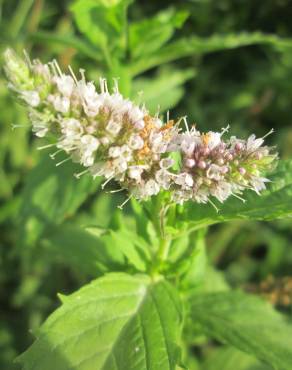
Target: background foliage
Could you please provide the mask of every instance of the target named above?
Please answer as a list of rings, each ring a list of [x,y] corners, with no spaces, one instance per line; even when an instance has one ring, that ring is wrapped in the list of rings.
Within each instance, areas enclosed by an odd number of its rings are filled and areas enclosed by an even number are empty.
[[[170,110],[171,117],[178,117],[185,114],[203,130],[218,129],[230,123],[232,133],[243,136],[253,133],[263,135],[273,127],[277,132],[269,138],[270,144],[277,145],[282,158],[291,158],[292,150],[291,102],[292,88],[292,35],[291,24],[292,2],[288,0],[268,0],[263,3],[250,0],[234,1],[230,0],[152,1],[84,0],[68,1],[18,0],[0,0],[1,52],[8,45],[21,51],[24,47],[34,55],[45,61],[57,56],[61,66],[72,65],[73,69],[85,68],[90,79],[98,79],[100,75],[120,78],[120,88],[125,95],[145,102],[153,113],[160,104],[161,113]],[[0,368],[10,370],[20,368],[11,361],[33,342],[32,334],[58,305],[57,292],[71,293],[87,282],[109,270],[128,271],[136,267],[143,270],[143,261],[136,255],[129,254],[132,248],[124,242],[132,238],[125,229],[123,239],[114,230],[134,223],[130,206],[121,213],[116,207],[125,198],[99,192],[99,181],[84,177],[77,181],[72,174],[79,170],[68,162],[57,169],[48,152],[42,153],[36,149],[40,142],[33,139],[23,109],[12,102],[2,75],[0,87],[0,203]],[[229,315],[228,287],[240,288],[263,296],[290,317],[292,289],[291,221],[247,221],[248,206],[238,203],[241,217],[230,223],[212,226],[206,241],[206,255],[202,247],[196,276],[186,276],[185,285],[190,280],[198,282],[198,288],[207,292],[226,291],[225,305],[213,301],[217,296],[206,296],[207,302],[194,301],[194,313],[207,323],[204,330],[191,323],[188,328],[198,334],[189,340],[186,329],[189,352],[184,355],[191,369],[223,369],[262,370],[270,368],[244,353],[208,339],[208,328],[216,331],[218,340],[222,339],[222,328],[208,317],[204,317],[204,304],[214,304],[218,310],[214,315]],[[266,194],[264,200],[259,199],[253,217],[259,220],[266,219],[261,204],[272,207],[276,215],[280,207],[282,213],[291,203],[291,191],[286,185],[276,189],[278,196]],[[209,208],[204,206],[199,211],[191,207],[188,211],[196,222],[198,218],[207,225],[218,221],[209,217]],[[287,162],[279,169],[278,178],[286,177],[291,185],[291,164]],[[238,308],[231,315],[235,323],[249,315]],[[218,217],[234,218],[227,205]],[[116,243],[123,243],[125,250],[119,254],[114,247]],[[261,358],[273,355],[258,349]],[[234,344],[234,337],[224,338],[226,343]],[[148,229],[148,238],[155,238],[154,232]],[[110,234],[103,231],[110,225],[113,230]],[[24,126],[13,131],[11,124]],[[146,253],[141,240],[138,248]],[[206,260],[208,273],[203,275]],[[254,303],[246,302],[248,308]]]

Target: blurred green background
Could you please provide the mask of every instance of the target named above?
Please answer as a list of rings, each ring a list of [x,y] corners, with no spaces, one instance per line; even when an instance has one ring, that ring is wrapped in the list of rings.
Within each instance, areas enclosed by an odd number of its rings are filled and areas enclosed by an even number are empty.
[[[246,137],[252,133],[263,135],[273,127],[276,132],[268,138],[269,144],[276,145],[282,158],[292,157],[292,0],[216,0],[162,1],[82,0],[71,1],[43,0],[0,0],[0,53],[9,45],[20,52],[25,48],[32,57],[40,58],[44,63],[56,57],[64,70],[69,63],[75,71],[83,67],[90,79],[119,77],[120,89],[126,96],[145,102],[153,114],[159,107],[162,114],[169,110],[172,119],[187,115],[190,123],[197,123],[199,130],[219,129],[230,124],[232,134]],[[24,109],[14,102],[8,91],[2,73],[0,90],[0,369],[10,370],[19,368],[11,361],[33,341],[32,333],[58,305],[57,292],[72,292],[86,282],[107,270],[104,266],[97,266],[98,253],[94,234],[83,230],[91,225],[105,227],[120,218],[125,221],[132,216],[126,209],[123,214],[115,209],[120,197],[99,192],[98,182],[85,177],[78,181],[72,176],[76,169],[73,164],[67,163],[57,169],[47,153],[36,150],[43,142],[32,137]],[[270,223],[241,221],[212,227],[207,237],[208,260],[218,271],[210,284],[229,284],[264,296],[283,311],[291,315],[292,289],[292,276],[291,220]],[[229,348],[198,338],[190,346],[189,362],[191,369],[216,370],[242,369],[251,370],[270,369],[248,356]],[[122,267],[118,263],[111,268],[118,270]],[[85,262],[82,247],[87,249]],[[89,261],[93,267],[88,271]],[[14,124],[22,127],[13,129]]]

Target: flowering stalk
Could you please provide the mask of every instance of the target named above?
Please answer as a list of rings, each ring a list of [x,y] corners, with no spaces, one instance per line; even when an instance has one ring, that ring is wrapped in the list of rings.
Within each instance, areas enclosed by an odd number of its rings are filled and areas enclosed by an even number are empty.
[[[116,180],[123,189],[127,189],[130,195],[141,201],[166,190],[169,192],[171,200],[180,204],[189,199],[199,203],[207,203],[213,196],[222,202],[232,195],[239,197],[244,189],[252,189],[258,193],[265,188],[266,179],[263,174],[271,168],[277,156],[268,146],[263,146],[264,138],[256,139],[253,134],[246,141],[232,137],[225,142],[222,138],[225,129],[221,133],[215,132],[201,133],[194,128],[183,133],[178,122],[170,121],[163,123],[157,115],[151,116],[145,107],[136,105],[120,95],[116,81],[112,92],[108,91],[106,79],[100,79],[100,92],[97,91],[94,84],[85,80],[84,70],[80,70],[81,79],[77,79],[69,66],[70,74],[63,74],[56,61],[43,65],[38,59],[31,62],[27,56],[25,61],[8,48],[5,53],[5,69],[10,88],[27,107],[33,130],[38,137],[48,136],[52,138],[57,149],[53,157],[60,151],[65,151],[72,160],[87,168],[82,173],[90,172],[93,177],[102,176],[106,179],[103,187],[112,179]],[[179,154],[181,161],[179,168],[174,169],[174,153]]]

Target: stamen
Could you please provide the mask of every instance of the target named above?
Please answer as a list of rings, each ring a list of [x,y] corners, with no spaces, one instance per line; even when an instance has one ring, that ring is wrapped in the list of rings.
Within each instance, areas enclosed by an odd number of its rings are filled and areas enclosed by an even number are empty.
[[[57,76],[58,76],[58,72],[55,65],[53,61],[52,62],[48,62],[48,64],[51,68],[53,72],[54,75]]]
[[[119,91],[118,82],[119,78],[113,78],[114,85],[113,88],[113,92],[117,94],[119,93]]]
[[[77,86],[78,82],[78,81],[75,75],[73,70],[69,64],[68,68],[73,79]]]
[[[54,160],[56,155],[64,150],[60,149],[58,150],[52,154],[49,154],[50,158]]]
[[[185,128],[188,134],[190,133],[189,128],[187,122],[187,116],[183,116],[185,117],[182,117],[182,121],[184,122]]]
[[[230,126],[229,123],[226,127],[221,129],[221,136],[222,136],[229,131]]]
[[[74,173],[74,177],[78,179],[80,179],[81,176],[89,172],[89,169],[85,169],[87,170],[82,171],[79,173]]]
[[[121,188],[121,189],[112,190],[106,193],[114,194],[113,193],[123,192],[121,191],[127,190],[125,188]]]
[[[85,74],[85,69],[80,68],[79,71],[81,75],[83,81],[85,82],[86,81]]]
[[[30,126],[28,125],[15,124],[11,124],[11,129],[13,130],[17,128],[25,128]]]
[[[262,139],[264,139],[275,131],[274,130],[273,127],[269,132],[262,137]]]
[[[234,193],[232,193],[232,195],[240,200],[244,203],[247,201],[243,198]]]
[[[104,187],[115,177],[113,176],[112,176],[108,178],[101,186],[102,189],[104,189]]]
[[[57,144],[47,144],[49,145],[45,145],[43,146],[37,147],[37,150],[41,150],[53,147]]]
[[[61,78],[63,75],[63,74],[58,63],[56,59],[54,59],[53,62],[55,66],[57,71]]]
[[[72,159],[69,157],[56,164],[56,168],[57,167],[66,162]]]
[[[116,207],[120,209],[122,210],[125,205],[133,196],[132,194],[120,205]]]
[[[33,67],[32,63],[28,54],[26,50],[24,49],[23,48],[23,53],[26,61],[30,69]]]
[[[211,201],[208,197],[208,201],[213,207],[216,211],[218,214],[219,212],[219,208],[212,202],[214,201]]]
[[[105,93],[104,82],[105,79],[101,77],[100,77],[99,81],[100,85],[101,94],[104,94]]]

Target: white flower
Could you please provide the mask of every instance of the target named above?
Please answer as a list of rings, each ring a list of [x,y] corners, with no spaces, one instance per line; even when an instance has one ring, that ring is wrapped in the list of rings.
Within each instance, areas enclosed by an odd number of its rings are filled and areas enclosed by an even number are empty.
[[[192,135],[187,133],[188,134],[182,134],[180,138],[180,147],[183,152],[188,156],[191,156],[193,153],[196,146],[200,143],[200,139],[196,135]]]
[[[109,154],[109,157],[115,158],[120,156],[122,151],[121,152],[121,148],[117,146],[112,146],[114,147],[110,147],[108,154]]]
[[[211,164],[206,172],[206,174],[209,179],[220,180],[221,176],[221,167],[215,164]]]
[[[37,107],[40,103],[40,97],[38,92],[36,91],[25,91],[21,94],[23,99],[24,99],[26,103],[32,107]]]
[[[131,121],[135,124],[137,122],[142,121],[144,117],[144,113],[139,107],[135,106],[132,105],[131,109],[127,112]]]
[[[121,157],[125,159],[126,161],[130,161],[132,158],[132,151],[127,145],[123,145],[121,148]]]
[[[270,182],[270,180],[266,178],[260,177],[253,177],[250,182],[253,189],[257,194],[260,194],[260,190],[261,191],[266,189],[265,183],[267,182]]]
[[[77,120],[73,118],[66,118],[61,121],[61,131],[65,136],[69,138],[70,137],[73,139],[79,139],[79,138],[83,132],[83,128],[80,122]]]
[[[145,126],[144,120],[142,119],[140,120],[135,122],[134,125],[135,129],[139,130],[138,131],[142,130]]]
[[[74,86],[74,81],[72,77],[67,75],[64,75],[60,76],[56,76],[54,79],[55,83],[56,82],[58,89],[60,93],[67,97],[70,97],[72,93]]]
[[[144,170],[144,168],[140,166],[131,166],[128,170],[128,174],[130,178],[136,180],[138,182],[142,181],[141,180],[141,176]]]
[[[91,82],[86,83],[84,80],[80,80],[78,84],[78,89],[81,97],[84,103],[83,104],[84,109],[86,114],[90,117],[95,117],[99,112],[100,107],[102,104],[102,99],[100,99],[100,95],[96,92],[96,89],[93,83]]]
[[[158,184],[162,186],[164,189],[168,189],[170,187],[171,177],[169,173],[166,170],[162,169],[160,170],[158,170],[155,174],[155,178]]]
[[[194,183],[194,181],[191,175],[187,173],[180,173],[179,175],[174,178],[174,182],[179,185],[181,185],[182,189],[185,189],[187,187],[192,187]]]
[[[134,150],[142,149],[144,145],[144,142],[142,138],[137,134],[133,134],[130,138],[129,141],[129,147]]]
[[[120,131],[122,127],[122,125],[120,123],[113,120],[110,120],[106,127],[106,130],[113,135],[117,135]]]
[[[145,183],[145,185],[144,189],[146,196],[150,196],[158,194],[160,188],[158,184],[155,180],[151,179]]]
[[[48,98],[49,101],[52,102],[54,107],[56,111],[63,113],[68,113],[70,106],[70,99],[67,97],[63,97],[59,95],[50,95]]]
[[[151,136],[150,138],[151,148],[152,149],[154,153],[162,153],[166,152],[168,145],[168,143],[164,141],[164,138],[162,133],[160,132],[154,132]]]
[[[37,110],[31,109],[29,112],[29,119],[31,120],[32,124],[33,132],[35,132],[36,136],[40,137],[44,137],[47,133],[49,130],[49,125],[50,121],[53,121],[54,117],[48,112],[38,112]]]
[[[91,135],[83,135],[81,138],[79,145],[79,150],[80,160],[81,164],[82,164],[87,167],[93,165],[95,157],[95,152],[97,149],[99,145],[99,143],[98,139],[97,139]]]
[[[264,143],[264,139],[262,138],[258,138],[258,140],[254,134],[250,136],[249,137],[247,140],[246,147],[247,151],[251,152],[256,150],[257,149]]]
[[[173,166],[174,162],[175,161],[171,158],[163,158],[159,163],[160,167],[163,169],[168,169]]]
[[[219,183],[214,186],[216,187],[210,189],[211,194],[217,198],[220,202],[224,202],[232,193],[232,185],[229,183],[223,181]]]
[[[218,132],[213,132],[211,131],[206,134],[207,138],[207,144],[208,148],[212,150],[213,149],[221,143],[221,138],[222,134]]]
[[[117,157],[119,158],[115,158],[113,162],[113,166],[114,168],[116,173],[121,173],[125,172],[128,168],[128,164],[126,160],[122,157]]]

